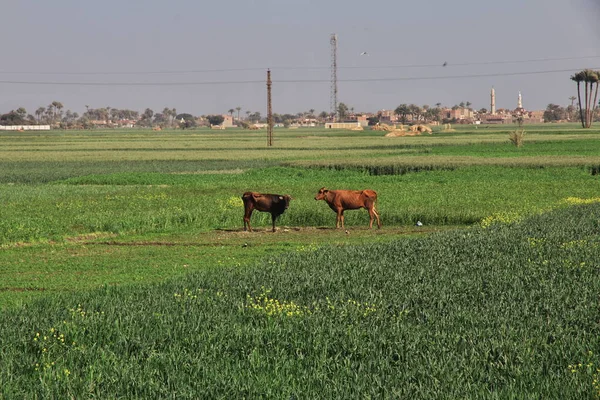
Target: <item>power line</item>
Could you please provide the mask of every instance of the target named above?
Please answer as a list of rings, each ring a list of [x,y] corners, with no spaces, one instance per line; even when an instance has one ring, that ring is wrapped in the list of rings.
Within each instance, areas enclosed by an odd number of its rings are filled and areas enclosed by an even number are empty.
[[[263,84],[265,80],[237,81],[216,81],[194,82],[117,82],[75,82],[29,81],[6,81],[0,80],[0,84],[12,84],[35,85],[47,85],[70,86],[177,86],[200,85],[213,85],[236,84],[254,84],[259,83]]]
[[[177,82],[67,82],[45,81],[28,81],[0,80],[0,84],[31,85],[83,86],[189,86],[212,85],[231,85],[254,84],[264,84],[264,80],[219,81],[199,81]],[[488,77],[494,77],[545,74],[572,72],[580,70],[581,68],[574,69],[562,69],[533,71],[477,74],[413,77],[364,78],[342,79],[338,79],[338,82],[383,82],[406,81],[429,80],[458,79],[466,79]],[[284,79],[273,81],[279,84],[292,83],[330,83],[330,80],[324,79]],[[592,69],[600,69],[598,66]]]
[[[581,70],[583,68],[579,68],[575,69],[566,69],[554,70],[532,71],[518,72],[496,73],[480,74],[458,75],[437,76],[415,77],[402,77],[380,78],[367,78],[345,79],[338,79],[338,81],[347,82],[377,82],[400,81],[430,80],[453,79],[466,79],[470,78],[493,77],[525,75],[545,74],[556,73],[572,72]],[[313,80],[283,80],[277,82],[279,83],[311,83],[326,82],[326,80],[320,80],[317,79]],[[595,67],[591,69],[599,69]]]
[[[143,75],[166,74],[183,74],[200,73],[223,72],[261,71],[265,70],[268,68],[258,67],[250,67],[246,68],[232,68],[210,69],[184,70],[171,70],[149,71],[125,71],[117,72],[113,71],[105,72],[98,71],[84,72],[79,71],[79,72],[74,71],[64,72],[38,71],[0,71],[0,74],[11,74],[34,75]],[[301,68],[299,67],[289,67],[292,68]]]
[[[456,66],[467,66],[488,65],[511,64],[516,64],[534,62],[560,61],[571,60],[578,60],[585,59],[600,58],[600,56],[583,56],[579,57],[568,57],[548,58],[544,58],[520,60],[507,60],[475,62],[469,62],[447,63],[447,65],[439,64],[416,64],[396,65],[369,67],[357,66],[343,67],[338,68],[353,69],[368,69],[366,68],[381,69],[406,68],[440,67],[445,66],[451,67]]]
[[[0,74],[41,75],[144,75],[181,74],[228,72],[263,71],[270,68],[264,67],[246,67],[242,68],[197,69],[181,70],[136,71],[90,71],[86,72],[76,71],[57,72],[47,71],[0,71]],[[489,61],[467,62],[452,62],[448,63],[448,67],[463,66],[492,65],[511,64],[518,64],[534,62],[577,60],[600,58],[600,55],[591,55],[589,56],[541,58],[518,60],[503,60]],[[414,68],[423,68],[442,67],[441,63],[435,64],[414,64],[392,65],[368,66],[337,66],[338,69],[391,69]],[[330,69],[330,66],[281,66],[279,67],[270,67],[271,70],[301,70],[305,71],[312,70],[321,70]]]

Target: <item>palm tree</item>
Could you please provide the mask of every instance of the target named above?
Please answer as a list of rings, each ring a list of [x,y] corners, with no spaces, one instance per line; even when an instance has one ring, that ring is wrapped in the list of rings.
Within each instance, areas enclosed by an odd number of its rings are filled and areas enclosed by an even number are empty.
[[[54,108],[54,120],[56,119],[57,115],[61,115],[62,113],[63,104],[61,102],[57,101],[53,101],[51,104]]]
[[[111,108],[110,111],[110,118],[113,123],[122,119],[123,119],[122,116],[121,110],[120,110],[116,108]]]
[[[45,112],[46,112],[47,117],[51,124],[54,120],[55,116],[54,108],[53,104],[49,104],[47,107]]]
[[[232,108],[228,110],[228,112],[230,115],[233,121],[233,114],[235,111],[236,110]]]
[[[579,105],[580,114],[580,118],[582,125],[583,128],[585,128],[585,125],[583,111],[581,99],[581,92],[580,88],[581,84],[585,79],[585,75],[584,75],[583,71],[580,71],[571,76],[570,79],[576,82],[577,84],[578,101]]]
[[[585,95],[584,104],[585,106],[584,115],[585,120],[584,124],[584,128],[587,127],[588,116],[589,110],[589,100],[588,100],[590,89],[589,91],[590,74],[591,70],[586,69],[582,71],[583,79],[584,84],[585,82]]]
[[[142,123],[144,126],[148,126],[152,127],[153,126],[152,121],[153,115],[154,117],[154,112],[150,108],[146,108],[146,109],[142,115]]]
[[[169,127],[171,124],[171,119],[172,113],[170,108],[166,107],[165,107],[162,112],[166,121]]]
[[[568,100],[571,100],[571,106],[574,107],[574,102],[577,98],[578,97],[572,96],[568,98],[570,99]]]
[[[579,100],[580,116],[583,128],[590,128],[593,121],[593,117],[596,106],[600,81],[600,72],[588,69],[585,69],[571,76],[570,79],[577,83],[578,96]],[[585,85],[584,92],[584,103],[582,108],[581,93],[581,85],[582,81]]]
[[[413,122],[415,120],[420,121],[421,119],[422,111],[421,107],[418,106],[414,104],[411,104],[408,106],[409,114],[411,114]]]
[[[596,108],[598,95],[598,89],[600,81],[600,72],[596,71],[590,71],[588,77],[588,81],[590,85],[590,91],[589,95],[590,103],[590,109],[588,109],[587,127],[590,128],[592,124],[593,120],[593,116]],[[592,102],[592,91],[594,91],[594,99]],[[595,85],[595,91],[594,88],[594,83]]]
[[[251,120],[257,123],[259,123],[261,119],[261,115],[259,111],[253,113],[249,116]]]
[[[341,101],[338,105],[337,112],[338,119],[342,122],[346,117],[348,114],[350,110],[346,104],[342,102]]]
[[[394,111],[394,113],[401,116],[402,123],[405,124],[406,124],[407,116],[410,112],[409,108],[407,104],[400,104]]]
[[[41,116],[43,115],[45,111],[45,107],[39,107],[35,112],[35,114],[38,120],[38,124],[39,124],[41,120]]]

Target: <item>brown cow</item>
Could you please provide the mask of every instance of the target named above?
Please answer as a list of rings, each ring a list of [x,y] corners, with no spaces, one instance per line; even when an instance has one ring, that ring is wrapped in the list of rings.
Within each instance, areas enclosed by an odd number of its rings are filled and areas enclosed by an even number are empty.
[[[350,210],[364,208],[368,210],[370,218],[369,228],[372,228],[374,218],[377,219],[378,228],[382,228],[379,216],[375,208],[375,203],[377,199],[377,192],[368,189],[360,191],[344,190],[329,190],[324,187],[319,190],[314,200],[325,200],[331,209],[337,213],[336,224],[336,228],[340,227],[344,228],[344,210]]]
[[[271,213],[273,228],[273,232],[275,232],[275,222],[277,217],[282,214],[289,207],[289,203],[292,198],[288,195],[268,194],[263,194],[255,192],[245,192],[242,197],[244,205],[244,231],[248,230],[252,232],[252,229],[250,223],[250,218],[254,209],[259,211]]]

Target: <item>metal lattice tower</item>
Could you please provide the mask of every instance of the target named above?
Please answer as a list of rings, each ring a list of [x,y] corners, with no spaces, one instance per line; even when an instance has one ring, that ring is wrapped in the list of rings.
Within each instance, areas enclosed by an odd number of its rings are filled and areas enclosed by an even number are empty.
[[[337,114],[338,110],[337,95],[338,91],[337,84],[337,34],[331,34],[330,40],[331,48],[331,78],[330,101],[330,113],[332,114],[333,122],[337,121]]]

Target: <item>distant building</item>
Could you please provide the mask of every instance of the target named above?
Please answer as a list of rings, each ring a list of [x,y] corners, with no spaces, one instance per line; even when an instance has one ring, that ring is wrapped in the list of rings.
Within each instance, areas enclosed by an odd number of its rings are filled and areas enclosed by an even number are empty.
[[[224,114],[222,115],[224,119],[221,125],[225,128],[232,127],[234,127],[233,118],[233,116],[228,114]]]
[[[398,121],[398,117],[394,112],[394,110],[385,110],[385,109],[377,112],[377,116],[378,116],[380,122],[385,123],[394,123]]]
[[[369,122],[368,120],[368,116],[366,115],[359,115],[361,116],[357,116],[357,121],[359,125],[359,126],[366,127],[367,127]]]
[[[509,124],[513,122],[513,118],[512,115],[508,114],[502,114],[496,113],[498,114],[481,114],[480,116],[480,120],[482,124]]]
[[[318,122],[319,121],[315,118],[303,118],[298,120],[297,120],[296,124],[293,124],[293,125],[301,127],[313,127],[317,126]]]
[[[526,111],[524,110],[522,111],[516,115],[518,119],[518,117],[522,117],[522,122],[525,124],[534,124],[543,123],[544,121],[544,112],[543,110],[537,111]]]
[[[120,120],[114,121],[114,125],[123,128],[132,128],[136,125],[134,124],[138,121],[131,119],[122,119]]]
[[[467,120],[472,120],[474,117],[474,112],[472,109],[464,107],[458,107],[453,109],[445,108],[441,110],[441,115],[443,119],[447,119],[449,120],[454,119],[458,121]]]
[[[94,126],[97,127],[108,127],[109,125],[109,121],[105,120],[90,120],[89,123]]]
[[[14,131],[35,130],[50,130],[50,125],[10,125],[4,126],[6,125],[0,125],[0,130],[7,131]]]
[[[491,108],[490,113],[482,114],[477,115],[482,124],[509,124],[518,122],[519,118],[521,118],[522,123],[526,124],[539,123],[543,123],[544,121],[543,117],[544,111],[527,111],[523,106],[523,98],[521,93],[519,90],[517,97],[516,108],[513,110],[500,108],[496,110],[496,97],[495,90],[493,87],[490,94],[491,100]]]
[[[544,122],[544,115],[545,111],[543,110],[537,110],[535,111],[530,111],[529,114],[529,118],[532,120],[536,120],[540,122]]]
[[[350,129],[361,126],[358,122],[345,122],[337,123],[333,122],[329,122],[325,124],[325,128],[328,129]]]

